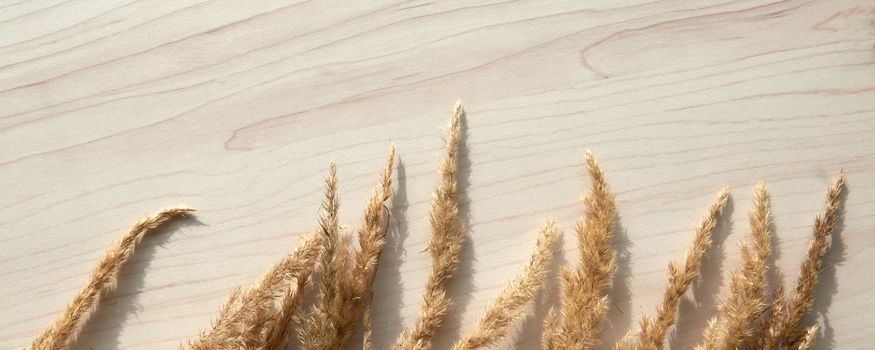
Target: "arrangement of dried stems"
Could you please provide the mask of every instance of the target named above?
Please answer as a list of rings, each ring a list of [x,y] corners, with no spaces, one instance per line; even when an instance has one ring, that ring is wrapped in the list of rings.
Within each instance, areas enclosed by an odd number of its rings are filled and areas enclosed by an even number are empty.
[[[349,347],[354,327],[361,321],[364,335],[360,342],[362,348],[371,350],[371,302],[378,263],[386,238],[395,152],[392,146],[353,241],[340,225],[336,169],[332,163],[325,181],[324,198],[316,229],[248,289],[237,288],[231,293],[211,327],[183,344],[180,349],[283,349],[294,339],[306,350],[334,350]],[[841,172],[827,192],[826,208],[815,220],[813,236],[795,286],[786,293],[782,286],[767,292],[766,270],[771,248],[772,231],[768,192],[763,182],[757,185],[748,225],[748,237],[740,246],[741,263],[731,274],[728,294],[722,297],[717,316],[709,322],[696,349],[809,349],[816,340],[816,325],[806,326],[802,320],[811,308],[817,278],[839,216],[844,176]],[[584,212],[574,229],[580,258],[572,265],[560,267],[561,297],[544,318],[543,349],[589,349],[602,343],[602,324],[610,304],[609,293],[618,258],[613,245],[616,215],[615,198],[595,157],[587,150],[584,158],[591,185],[590,194],[583,199]],[[455,104],[429,216],[430,234],[426,249],[433,262],[417,317],[413,325],[402,332],[393,346],[395,350],[428,350],[453,302],[446,285],[456,274],[466,231],[459,213],[457,167],[464,111],[460,103]],[[692,234],[692,242],[682,261],[668,265],[668,282],[655,314],[642,317],[637,333],[629,333],[613,345],[613,349],[662,350],[671,327],[676,323],[680,301],[697,278],[700,264],[711,245],[711,237],[730,195],[725,187],[707,210]],[[557,234],[556,224],[551,219],[539,230],[535,247],[527,264],[486,309],[475,326],[460,337],[453,350],[478,349],[496,345],[528,310],[529,304],[545,283]],[[99,261],[88,281],[54,323],[32,342],[32,350],[68,349],[101,295],[117,281],[120,267],[132,254],[140,237],[171,220],[192,214],[192,208],[168,209],[139,222]],[[311,306],[302,305],[307,292],[316,293]],[[318,282],[311,281],[318,269]]]

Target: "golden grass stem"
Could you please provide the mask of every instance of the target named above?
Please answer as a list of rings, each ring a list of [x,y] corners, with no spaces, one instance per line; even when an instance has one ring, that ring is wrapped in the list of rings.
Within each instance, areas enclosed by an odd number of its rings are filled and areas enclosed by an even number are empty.
[[[342,331],[339,321],[351,313],[351,306],[343,301],[353,298],[354,292],[350,287],[349,271],[351,261],[349,248],[342,238],[338,220],[339,204],[337,192],[336,167],[333,162],[330,167],[329,175],[326,180],[325,198],[322,205],[322,214],[319,220],[319,231],[324,243],[324,250],[320,263],[322,274],[319,286],[319,296],[307,321],[303,326],[299,333],[304,349],[312,350],[333,349],[340,346],[336,343]]]
[[[295,279],[298,286],[306,285],[321,251],[322,238],[315,232],[300,241],[295,251],[287,255],[262,275],[258,282],[244,292],[239,288],[234,290],[220,310],[219,316],[210,328],[182,346],[182,349],[201,350],[255,348],[266,346],[268,332],[279,325],[274,325],[281,314],[294,312],[294,309],[284,309],[298,306],[291,300],[285,302],[278,314],[274,309],[275,297],[290,293],[297,295],[303,294],[304,290],[298,289],[291,290],[290,280]]]
[[[195,210],[188,208],[173,208],[160,211],[155,215],[147,217],[134,224],[124,236],[109,249],[93,269],[89,279],[63,311],[52,324],[32,342],[31,349],[38,350],[55,350],[66,349],[70,341],[76,337],[88,315],[97,303],[102,292],[117,281],[120,268],[133,254],[140,237],[154,230],[173,219],[190,215]]]
[[[771,251],[770,214],[767,191],[764,183],[760,182],[757,186],[753,201],[754,205],[749,215],[749,242],[742,243],[740,248],[742,259],[741,265],[738,270],[732,273],[730,283],[730,292],[720,306],[720,313],[723,320],[719,329],[720,349],[737,349],[753,332],[753,328],[765,305],[765,277],[767,260]]]
[[[394,346],[394,350],[416,350],[429,348],[434,335],[441,324],[444,315],[448,312],[451,302],[446,290],[446,283],[456,271],[464,237],[464,228],[459,215],[456,178],[458,145],[461,135],[461,123],[464,113],[461,103],[457,102],[455,106],[447,137],[445,153],[440,166],[440,181],[433,196],[431,213],[429,219],[431,230],[428,247],[432,262],[432,271],[427,281],[418,317],[413,327],[402,332]]]
[[[352,274],[354,291],[357,298],[347,301],[353,304],[353,314],[348,317],[342,328],[351,329],[358,316],[362,314],[363,332],[363,349],[370,349],[372,336],[371,301],[373,294],[373,287],[379,260],[385,241],[388,225],[388,215],[383,215],[384,208],[392,193],[391,186],[391,178],[393,170],[395,157],[395,148],[393,144],[389,152],[384,169],[380,174],[379,190],[375,189],[367,204],[362,224],[358,232],[359,248],[355,255],[355,263]],[[346,341],[346,335],[342,339],[337,340],[342,344]],[[343,334],[348,335],[348,330]]]
[[[298,278],[296,284],[295,288],[289,288],[283,298],[280,309],[268,327],[264,344],[258,347],[259,350],[283,350],[290,333],[295,313],[297,312],[305,294],[309,278]]]
[[[806,258],[803,262],[795,287],[788,295],[786,302],[786,314],[781,326],[781,343],[791,347],[797,346],[805,337],[806,329],[801,324],[802,319],[809,311],[813,302],[813,295],[823,258],[829,246],[828,238],[833,232],[837,224],[840,207],[840,197],[844,184],[844,173],[842,170],[837,176],[827,192],[827,200],[822,213],[816,217],[813,233],[813,238],[809,244]]]
[[[710,319],[703,333],[703,338],[702,342],[694,347],[694,350],[711,350],[716,349],[717,345],[718,329],[718,317],[713,317],[715,318]]]
[[[609,304],[609,300],[606,288],[611,284],[616,262],[616,253],[612,246],[613,233],[616,215],[615,199],[606,182],[604,174],[591,151],[586,150],[585,157],[586,166],[590,178],[591,194],[583,199],[586,210],[585,215],[580,218],[576,227],[580,260],[575,270],[563,265],[561,272],[562,291],[560,302],[561,315],[555,328],[545,330],[545,338],[548,348],[571,349],[588,349],[598,344],[601,333],[601,323]]]
[[[541,348],[545,350],[552,350],[558,348],[558,342],[556,334],[554,331],[558,326],[559,322],[557,313],[556,308],[551,308],[545,316],[543,323],[543,333],[541,341]]]
[[[762,330],[759,335],[756,342],[758,349],[765,350],[773,350],[778,349],[779,342],[779,338],[782,332],[781,327],[785,312],[784,303],[785,296],[783,287],[780,283],[772,294],[772,302],[769,306],[766,314],[763,320],[763,325]]]
[[[810,350],[814,343],[816,338],[817,327],[816,325],[808,328],[804,334],[802,339],[796,349],[799,350]]]
[[[612,348],[614,350],[619,350],[634,349],[636,345],[634,341],[635,339],[631,331],[627,331],[622,338],[618,340]]]
[[[702,257],[711,245],[711,235],[719,220],[722,210],[729,198],[728,188],[723,188],[716,202],[709,208],[697,227],[693,244],[686,253],[683,268],[677,262],[673,262],[669,265],[668,282],[661,305],[657,309],[655,320],[646,315],[641,321],[641,328],[637,341],[637,350],[656,350],[662,348],[668,329],[675,324],[679,302],[697,276]]]
[[[464,336],[454,346],[453,350],[471,350],[478,349],[493,345],[506,335],[509,326],[523,315],[524,308],[534,297],[538,291],[543,286],[552,257],[552,245],[556,239],[556,226],[554,221],[550,220],[543,227],[539,233],[535,249],[528,263],[512,282],[508,285],[486,310],[480,319],[475,329]]]
[[[372,315],[371,304],[367,305],[363,314],[363,320],[362,318],[363,326],[363,331],[362,350],[373,350],[373,336]]]

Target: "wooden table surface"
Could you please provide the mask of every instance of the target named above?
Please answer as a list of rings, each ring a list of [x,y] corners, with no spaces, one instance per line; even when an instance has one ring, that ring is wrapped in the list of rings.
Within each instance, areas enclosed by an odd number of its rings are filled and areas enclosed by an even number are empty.
[[[875,3],[867,0],[815,1],[730,1],[480,2],[160,1],[0,0],[0,295],[0,349],[21,349],[64,307],[105,249],[135,221],[166,206],[187,205],[200,209],[196,219],[148,237],[124,269],[117,289],[105,295],[74,348],[83,349],[171,349],[208,325],[233,286],[250,283],[316,225],[322,181],[330,161],[338,162],[343,222],[354,229],[391,142],[399,151],[391,236],[376,279],[376,348],[385,349],[415,314],[431,260],[425,252],[426,218],[447,122],[454,102],[460,97],[468,111],[461,179],[468,238],[459,275],[450,288],[456,305],[434,348],[446,349],[459,332],[470,328],[485,306],[513,276],[533,247],[536,230],[548,216],[556,216],[564,235],[561,252],[567,262],[577,259],[572,226],[583,210],[578,198],[588,191],[581,156],[590,147],[599,158],[618,199],[621,255],[604,343],[611,343],[654,308],[663,291],[667,262],[682,257],[700,215],[723,184],[733,188],[733,200],[703,269],[704,277],[689,295],[670,347],[683,350],[696,343],[736,264],[755,182],[765,180],[771,190],[778,252],[777,266],[787,284],[794,280],[831,177],[843,167],[847,173],[846,215],[826,260],[813,312],[823,329],[815,348],[860,349],[872,347],[875,277],[875,81]],[[536,348],[540,322],[532,316],[519,324],[500,348]],[[531,312],[543,316],[543,303]]]

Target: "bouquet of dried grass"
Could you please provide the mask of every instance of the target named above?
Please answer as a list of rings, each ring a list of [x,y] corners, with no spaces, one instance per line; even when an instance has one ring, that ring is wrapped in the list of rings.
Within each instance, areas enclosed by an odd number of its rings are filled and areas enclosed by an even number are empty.
[[[234,289],[210,328],[183,344],[180,349],[283,349],[295,337],[304,350],[334,350],[348,347],[353,328],[361,321],[364,332],[361,348],[371,350],[371,302],[374,280],[389,223],[387,211],[390,199],[395,150],[393,145],[356,233],[357,248],[350,243],[338,220],[339,205],[336,170],[332,163],[325,181],[324,199],[316,230],[264,274],[252,287]],[[815,340],[817,325],[805,326],[802,319],[811,308],[815,283],[838,218],[844,174],[840,173],[828,190],[825,210],[815,220],[813,237],[795,286],[787,292],[780,286],[769,294],[766,290],[766,269],[771,247],[771,220],[767,190],[763,183],[758,184],[750,215],[747,240],[740,245],[741,263],[731,274],[729,291],[720,303],[718,316],[709,322],[696,349],[809,349]],[[590,194],[583,199],[585,211],[574,229],[580,256],[575,265],[560,267],[561,292],[559,301],[546,316],[542,344],[543,349],[590,349],[600,344],[603,319],[610,304],[609,293],[618,258],[612,243],[617,215],[614,197],[594,155],[587,150],[584,157],[591,184]],[[452,302],[446,284],[456,274],[465,235],[458,204],[457,163],[464,111],[458,102],[454,108],[429,216],[430,234],[426,248],[433,261],[416,321],[399,335],[394,350],[428,350]],[[669,331],[676,322],[679,302],[696,279],[701,261],[711,245],[711,236],[731,195],[724,187],[695,228],[691,245],[681,262],[670,263],[664,294],[654,316],[643,316],[637,333],[630,332],[614,345],[614,349],[654,350],[663,348]],[[538,232],[536,244],[527,264],[486,309],[475,326],[460,337],[453,350],[470,350],[493,346],[507,334],[510,327],[526,313],[526,307],[544,285],[557,233],[556,224],[550,219]],[[54,323],[32,342],[32,350],[67,349],[103,292],[117,280],[120,266],[132,255],[138,238],[173,219],[190,215],[193,209],[177,208],[162,211],[135,224],[125,236],[107,252],[93,271],[90,279]],[[305,294],[311,289],[317,294],[312,306],[302,305]],[[311,281],[317,268],[320,274],[318,282]]]

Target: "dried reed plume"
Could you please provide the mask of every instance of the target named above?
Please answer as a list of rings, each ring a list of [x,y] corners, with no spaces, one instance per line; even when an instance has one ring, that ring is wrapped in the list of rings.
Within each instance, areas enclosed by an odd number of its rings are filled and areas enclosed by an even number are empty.
[[[352,301],[354,305],[354,316],[363,312],[362,320],[363,324],[363,348],[369,349],[371,345],[372,332],[371,319],[371,309],[370,305],[373,293],[373,286],[380,255],[385,244],[388,222],[388,216],[382,215],[384,208],[392,193],[391,188],[391,177],[393,169],[395,156],[395,148],[393,144],[387,157],[386,165],[380,175],[380,190],[374,189],[372,196],[368,201],[362,225],[358,231],[359,249],[355,255],[355,264],[352,276],[355,293],[358,297]]]
[[[708,210],[698,225],[692,247],[688,250],[684,259],[684,266],[680,267],[677,262],[673,262],[669,265],[668,284],[664,293],[662,303],[658,307],[655,319],[645,315],[640,323],[640,332],[637,339],[637,350],[654,350],[662,348],[668,329],[675,323],[678,305],[680,300],[697,276],[700,263],[703,256],[711,245],[711,234],[716,226],[722,211],[729,197],[728,188],[723,188],[717,200]]]
[[[350,281],[349,270],[351,262],[349,247],[343,240],[338,220],[339,204],[337,196],[336,166],[332,163],[326,181],[325,198],[322,205],[322,214],[319,220],[319,233],[323,236],[324,250],[320,263],[322,274],[319,286],[319,296],[305,324],[299,332],[299,337],[305,349],[332,349],[338,346],[337,341],[342,335],[341,323],[343,318],[349,316],[352,307],[344,301],[353,297],[353,291],[350,287]]]
[[[195,350],[222,349],[275,349],[282,345],[275,342],[282,341],[276,333],[287,333],[289,325],[289,316],[300,303],[301,287],[305,286],[313,270],[314,263],[321,251],[321,237],[315,233],[303,239],[295,250],[286,256],[263,275],[257,283],[244,292],[239,288],[232,292],[227,301],[220,310],[219,316],[209,329],[187,343],[181,348]],[[280,311],[275,309],[276,297],[285,295]],[[298,281],[292,286],[291,280]]]
[[[281,350],[294,332],[305,350],[340,350],[346,345],[359,319],[363,328],[362,349],[372,350],[371,302],[379,260],[386,240],[395,152],[393,145],[365,208],[361,224],[356,231],[357,249],[340,226],[336,166],[330,165],[316,231],[302,239],[296,248],[265,273],[249,289],[236,288],[230,295],[210,328],[180,347],[192,350]],[[740,245],[741,263],[730,275],[729,291],[721,301],[717,315],[709,321],[695,350],[754,348],[765,350],[809,350],[816,339],[817,326],[804,327],[802,318],[810,311],[815,287],[830,237],[838,224],[844,175],[842,171],[828,190],[825,208],[815,221],[813,236],[794,289],[786,293],[780,285],[766,298],[766,270],[771,248],[771,221],[768,191],[763,183],[758,183],[749,215],[748,236]],[[560,300],[545,316],[542,348],[549,350],[587,350],[599,344],[617,259],[612,243],[617,215],[615,199],[593,154],[587,149],[584,160],[590,180],[590,194],[582,199],[585,209],[575,228],[580,256],[574,267],[562,266]],[[460,215],[457,194],[457,161],[464,109],[458,101],[454,108],[429,217],[430,231],[427,247],[432,264],[415,324],[400,333],[393,350],[423,350],[431,348],[431,343],[452,303],[446,285],[457,271],[465,233]],[[643,316],[638,334],[629,332],[612,347],[616,350],[662,350],[669,330],[676,323],[679,303],[699,274],[700,265],[730,194],[725,187],[699,222],[692,244],[681,261],[668,265],[668,282],[654,316]],[[472,350],[493,346],[508,333],[508,329],[525,314],[526,307],[545,282],[558,229],[552,219],[541,228],[530,260],[483,313],[475,327],[455,343],[453,350]],[[193,209],[170,209],[138,222],[103,258],[91,273],[91,278],[56,321],[30,345],[33,350],[66,350],[105,289],[116,281],[120,266],[130,257],[140,237],[173,218],[189,215]],[[312,306],[305,307],[303,303],[311,284],[316,293]],[[318,267],[319,282],[310,281]]]
[[[842,170],[827,191],[827,200],[822,213],[816,217],[814,227],[812,240],[809,244],[806,258],[803,262],[795,288],[786,295],[776,292],[774,308],[784,308],[772,314],[772,319],[767,320],[768,327],[760,340],[760,344],[763,349],[797,348],[805,342],[808,333],[814,330],[804,328],[801,324],[802,319],[809,311],[813,302],[813,293],[824,256],[829,246],[828,238],[832,233],[837,225],[840,208],[840,197],[844,184],[844,173]]]
[[[757,345],[759,349],[766,350],[773,350],[778,349],[778,341],[781,335],[780,324],[784,318],[785,309],[783,304],[785,296],[783,286],[779,283],[777,287],[772,294],[772,302],[769,306],[766,314],[764,317],[762,330],[757,339]]]
[[[70,341],[77,336],[88,315],[97,303],[101,293],[116,282],[122,264],[132,256],[140,237],[156,229],[172,219],[186,216],[195,211],[189,208],[173,208],[164,210],[155,215],[147,217],[134,224],[126,234],[108,250],[91,272],[90,278],[64,310],[52,324],[32,342],[31,349],[38,350],[55,350],[66,349]]]
[[[475,329],[464,336],[454,346],[453,350],[470,350],[483,348],[494,344],[504,336],[510,324],[520,318],[523,314],[524,308],[543,285],[552,256],[552,245],[556,238],[556,228],[554,220],[550,220],[541,230],[538,237],[535,250],[526,266],[512,282],[508,285],[488,308],[480,319]]]
[[[749,228],[750,242],[743,242],[740,247],[740,252],[742,259],[739,269],[731,273],[730,291],[720,306],[720,315],[722,319],[718,334],[706,334],[705,349],[714,349],[712,342],[714,336],[720,336],[719,349],[736,349],[752,334],[757,320],[765,306],[765,278],[767,260],[770,253],[770,214],[767,191],[764,183],[759,182],[753,200],[754,205],[750,212],[749,219]],[[713,332],[709,324],[708,332]]]
[[[799,344],[807,330],[799,324],[812,306],[814,289],[823,259],[829,245],[828,238],[836,226],[839,213],[839,201],[844,181],[844,175],[842,171],[837,177],[827,193],[827,201],[822,215],[815,219],[813,238],[809,245],[807,256],[803,262],[796,286],[789,294],[786,305],[787,313],[782,326],[784,342],[791,346]]]
[[[799,344],[796,348],[796,350],[810,350],[815,340],[818,326],[815,325],[808,328],[805,332]]]
[[[351,248],[343,239],[337,218],[338,210],[338,202],[336,194],[336,169],[333,163],[327,181],[326,198],[323,204],[323,216],[320,220],[320,229],[325,238],[325,253],[319,263],[323,270],[319,298],[307,321],[299,334],[305,349],[318,349],[323,350],[340,349],[346,342],[356,322],[363,313],[369,313],[368,309],[379,256],[385,243],[385,236],[388,217],[383,216],[384,208],[391,195],[391,178],[395,155],[394,145],[390,150],[385,167],[380,174],[379,190],[375,189],[366,207],[362,224],[358,231],[359,250],[353,252]],[[370,315],[366,315],[363,327],[366,332],[365,339],[369,339]]]
[[[306,277],[297,279],[295,288],[289,288],[283,298],[279,312],[274,316],[275,321],[271,323],[266,331],[266,337],[262,346],[257,347],[257,349],[264,350],[277,350],[284,349],[284,345],[286,344],[286,340],[291,332],[291,327],[294,320],[294,316],[297,312],[307,288],[309,281]]]
[[[694,347],[695,350],[707,350],[716,349],[717,345],[718,337],[718,317],[714,317],[710,319],[703,333],[703,338],[702,342]]]
[[[456,271],[464,237],[464,228],[459,215],[456,180],[458,143],[461,137],[461,123],[464,113],[461,103],[457,101],[447,137],[445,154],[440,167],[440,182],[433,197],[430,217],[431,235],[427,245],[432,261],[432,271],[427,281],[418,317],[413,327],[402,332],[394,346],[394,350],[416,350],[428,348],[436,331],[440,326],[444,315],[448,312],[451,301],[446,292],[446,283]]]
[[[585,159],[591,183],[591,194],[583,199],[586,209],[586,215],[579,220],[576,229],[580,254],[580,260],[575,271],[564,265],[561,271],[562,291],[560,302],[561,315],[557,315],[555,311],[551,311],[550,322],[556,322],[556,328],[546,328],[544,343],[548,349],[556,348],[565,349],[588,349],[597,344],[601,334],[601,322],[608,307],[609,301],[606,288],[611,284],[616,262],[616,253],[612,246],[613,233],[616,214],[614,198],[605,181],[604,175],[591,151],[586,150]]]

